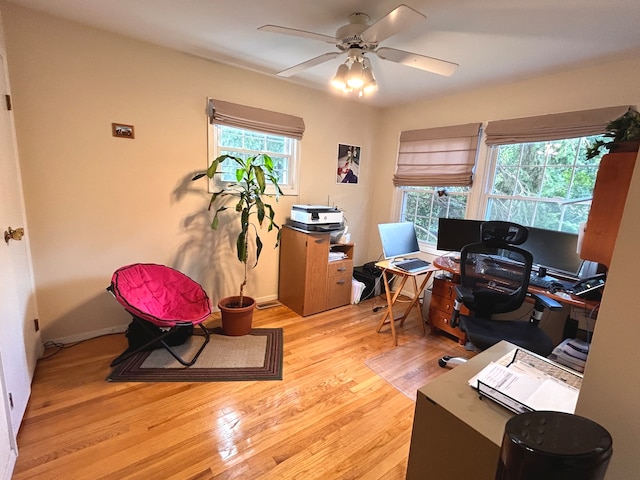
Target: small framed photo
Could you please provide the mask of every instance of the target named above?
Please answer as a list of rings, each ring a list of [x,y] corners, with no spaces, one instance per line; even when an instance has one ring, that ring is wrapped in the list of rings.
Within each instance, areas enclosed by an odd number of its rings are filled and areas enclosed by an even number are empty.
[[[357,184],[359,176],[361,147],[353,145],[341,144],[338,145],[337,168],[337,183],[342,184]]]
[[[134,131],[134,125],[129,125],[117,123],[112,123],[112,136],[117,137],[129,138],[131,139],[135,138]]]

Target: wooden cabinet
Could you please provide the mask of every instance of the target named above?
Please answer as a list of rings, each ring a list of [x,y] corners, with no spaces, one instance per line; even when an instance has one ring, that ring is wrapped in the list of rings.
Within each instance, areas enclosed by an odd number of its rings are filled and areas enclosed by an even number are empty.
[[[603,156],[598,171],[593,193],[593,199],[585,229],[584,236],[580,253],[581,258],[599,263],[609,267],[625,203],[638,152],[610,153]]]
[[[279,301],[300,315],[305,316],[349,304],[351,297],[351,288],[353,269],[353,244],[330,244],[330,233],[307,232],[286,226],[282,230],[280,246]],[[333,261],[329,260],[330,252],[344,254],[344,258]]]
[[[429,309],[428,322],[433,332],[438,330],[443,331],[458,338],[458,342],[463,346],[466,342],[466,334],[458,328],[454,328],[449,324],[452,314],[456,296],[455,289],[455,283],[448,279],[441,277],[436,277],[433,282],[431,299]],[[461,314],[468,315],[470,310],[463,306],[461,310]]]

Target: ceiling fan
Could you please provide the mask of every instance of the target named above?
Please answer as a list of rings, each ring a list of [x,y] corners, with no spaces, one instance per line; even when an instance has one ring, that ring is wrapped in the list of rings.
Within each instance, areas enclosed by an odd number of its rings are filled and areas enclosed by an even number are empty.
[[[379,58],[448,77],[453,74],[459,65],[448,61],[387,47],[378,47],[382,41],[413,26],[426,18],[423,14],[405,5],[401,4],[388,14],[369,26],[369,16],[363,13],[354,13],[349,16],[350,23],[339,28],[336,33],[335,37],[276,25],[263,25],[258,30],[278,33],[322,41],[336,46],[339,51],[326,53],[279,72],[278,76],[289,77],[297,74],[307,69],[333,59],[342,54],[347,53],[347,63],[353,65],[360,64],[365,70],[371,66],[364,54],[371,53],[376,54]]]

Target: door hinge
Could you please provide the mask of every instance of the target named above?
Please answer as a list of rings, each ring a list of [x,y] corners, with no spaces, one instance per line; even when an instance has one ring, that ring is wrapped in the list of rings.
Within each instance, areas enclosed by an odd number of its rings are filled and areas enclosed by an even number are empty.
[[[40,330],[39,323],[39,319],[37,318],[35,318],[34,321],[35,332],[38,332]]]
[[[12,103],[11,96],[7,94],[6,93],[5,97],[7,109],[8,111],[12,111]]]
[[[9,393],[8,396],[9,404],[11,409],[15,408],[14,407],[13,399],[12,394],[13,393]]]

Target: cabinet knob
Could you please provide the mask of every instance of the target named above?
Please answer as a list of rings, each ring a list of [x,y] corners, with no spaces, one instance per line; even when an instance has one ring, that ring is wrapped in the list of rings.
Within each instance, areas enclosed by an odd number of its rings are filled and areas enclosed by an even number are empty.
[[[339,280],[336,283],[339,285],[343,285],[345,282],[345,280],[343,279]]]
[[[346,271],[346,267],[339,267],[337,270],[340,272],[342,272]]]

